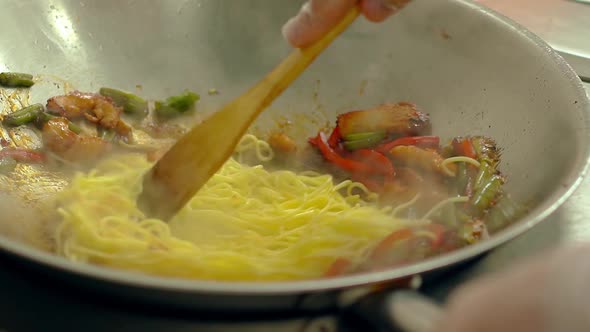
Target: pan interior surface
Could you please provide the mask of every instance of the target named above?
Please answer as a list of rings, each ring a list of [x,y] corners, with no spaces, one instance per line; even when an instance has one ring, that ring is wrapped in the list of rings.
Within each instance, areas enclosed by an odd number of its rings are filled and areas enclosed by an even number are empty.
[[[520,202],[534,203],[529,214],[487,241],[431,260],[391,270],[322,280],[273,283],[226,283],[157,278],[73,263],[23,244],[27,239],[16,230],[6,227],[7,236],[0,238],[0,248],[32,262],[77,275],[83,275],[119,284],[187,293],[268,294],[332,289],[398,278],[452,264],[490,249],[524,232],[557,208],[579,184],[587,169],[590,105],[581,84],[569,66],[544,43],[530,33],[501,17],[467,1],[438,1],[416,0],[387,23],[376,25],[360,20],[334,43],[308,70],[257,122],[253,130],[263,135],[275,129],[278,123],[297,123],[284,128],[287,134],[303,138],[311,136],[341,113],[386,102],[411,101],[430,114],[436,135],[447,138],[459,135],[485,135],[495,138],[503,151],[501,171],[508,176],[507,190]],[[187,88],[203,93],[199,107],[204,114],[219,107],[250,86],[290,51],[280,34],[280,26],[297,11],[301,2],[208,0],[132,1],[23,1],[7,0],[0,14],[0,26],[4,45],[0,51],[0,71],[31,72],[42,78],[39,86],[26,96],[32,102],[42,102],[44,97],[69,86],[92,92],[103,86],[114,86],[155,98],[161,98]],[[42,200],[45,193],[57,190],[63,185],[59,177],[44,176],[33,182],[24,176],[9,185],[26,192],[31,201]],[[19,211],[0,223],[23,217]],[[205,91],[216,88],[221,94],[208,96]],[[24,17],[30,17],[28,25],[19,24]],[[4,109],[11,107],[3,97]]]

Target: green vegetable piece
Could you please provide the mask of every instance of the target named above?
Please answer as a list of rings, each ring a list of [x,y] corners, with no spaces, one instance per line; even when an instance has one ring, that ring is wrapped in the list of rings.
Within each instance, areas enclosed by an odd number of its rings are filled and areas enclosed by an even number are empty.
[[[111,98],[116,105],[122,107],[125,113],[143,117],[147,116],[148,109],[148,105],[147,101],[140,97],[134,94],[120,90],[104,87],[99,90],[100,95]]]
[[[188,91],[180,95],[167,98],[166,101],[155,101],[155,111],[158,116],[166,118],[174,117],[193,109],[195,104],[200,98],[198,94]]]
[[[219,93],[219,91],[217,89],[213,88],[212,88],[208,90],[208,95],[212,96],[213,95],[218,95]]]
[[[7,174],[11,172],[15,169],[17,165],[17,161],[12,158],[7,157],[0,159],[0,174],[6,175]]]
[[[500,194],[502,189],[503,179],[498,176],[494,175],[491,177],[476,190],[471,200],[471,205],[477,209],[480,213],[484,211],[491,206],[495,198]]]
[[[115,131],[111,129],[107,129],[100,127],[99,126],[98,131],[99,137],[104,140],[108,142],[113,142],[115,139],[116,135]]]
[[[36,122],[38,126],[41,126],[50,120],[58,117],[54,115],[50,114],[46,112],[40,112],[36,118]],[[81,134],[82,130],[79,126],[70,121],[68,121],[68,128],[72,131],[77,134]]]
[[[34,104],[29,106],[28,106],[10,114],[6,116],[3,120],[3,124],[10,126],[19,126],[27,124],[32,122],[36,119],[39,114],[43,112],[44,108],[43,104]]]
[[[491,208],[486,219],[486,225],[489,231],[492,232],[498,231],[507,225],[516,218],[520,216],[524,211],[523,207],[515,203],[508,195],[504,195],[493,208]]]
[[[467,166],[465,162],[459,162],[461,163],[457,163],[457,171],[455,179],[457,192],[461,194],[462,195],[464,194],[469,181],[469,177],[467,169]]]
[[[343,146],[348,150],[354,150],[373,147],[384,139],[385,135],[385,132],[369,132],[365,133],[358,133],[350,134],[344,137],[344,141]]]
[[[12,72],[2,72],[0,75],[0,85],[7,87],[30,87],[34,85],[33,76],[29,74]]]

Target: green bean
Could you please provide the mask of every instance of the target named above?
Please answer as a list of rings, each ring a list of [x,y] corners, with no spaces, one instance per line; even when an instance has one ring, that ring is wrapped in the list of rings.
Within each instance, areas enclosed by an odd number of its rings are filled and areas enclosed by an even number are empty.
[[[109,142],[113,142],[116,136],[116,134],[114,130],[99,127],[98,130],[99,137],[104,140]]]
[[[500,194],[502,189],[503,180],[500,176],[493,175],[476,190],[471,200],[471,205],[480,213],[484,211],[491,206],[495,198]]]
[[[2,72],[0,75],[0,85],[7,87],[30,87],[34,85],[33,76],[29,74],[12,72]]]
[[[6,157],[0,159],[0,174],[7,174],[11,172],[15,169],[17,165],[17,161],[12,158]]]
[[[447,204],[441,211],[441,219],[444,224],[454,228],[455,227],[457,226],[458,219],[457,217],[456,208],[455,204]]]
[[[350,134],[344,137],[344,141],[343,146],[348,150],[354,150],[373,147],[381,141],[382,141],[385,136],[385,132],[368,132],[366,133],[360,133]]]
[[[476,177],[474,184],[474,190],[476,190],[480,189],[482,185],[490,180],[494,173],[494,171],[490,164],[486,161],[481,161],[479,171]]]
[[[519,216],[524,210],[521,206],[517,205],[508,195],[504,195],[492,209],[490,209],[488,216],[486,219],[486,224],[489,230],[492,232],[499,230],[505,226]]]
[[[180,115],[194,108],[195,103],[200,99],[199,95],[192,92],[188,91],[180,95],[167,98],[166,101],[155,101],[155,111],[157,115],[161,117],[168,118]]]
[[[148,106],[147,101],[140,97],[134,94],[127,92],[110,88],[104,87],[99,90],[99,93],[103,96],[111,98],[116,105],[122,107],[125,113],[143,117],[147,116]]]
[[[42,104],[34,104],[29,106],[28,106],[21,109],[8,115],[3,119],[3,124],[11,126],[19,126],[33,122],[42,111],[43,113],[44,107]]]
[[[38,126],[42,126],[45,123],[52,119],[58,118],[57,116],[50,114],[46,112],[40,112],[37,117],[36,121]],[[69,129],[79,135],[82,131],[82,129],[78,126],[72,122],[68,120],[68,127]]]
[[[456,188],[458,192],[462,195],[466,192],[466,188],[468,184],[469,180],[469,174],[468,176],[467,166],[465,162],[459,162],[461,163],[457,163],[457,171],[455,179],[456,183]]]

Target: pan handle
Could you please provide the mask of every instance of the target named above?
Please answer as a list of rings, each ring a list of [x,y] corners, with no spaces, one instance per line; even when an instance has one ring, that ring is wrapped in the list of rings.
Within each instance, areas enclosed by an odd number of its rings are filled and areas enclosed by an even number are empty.
[[[441,306],[430,299],[413,290],[399,290],[388,295],[384,304],[390,320],[394,323],[397,328],[405,332],[428,332],[435,331],[435,326],[443,318],[444,311]]]
[[[400,332],[432,332],[444,315],[444,310],[441,305],[429,298],[419,293],[416,288],[404,288],[392,291],[366,292],[356,292],[357,296],[348,297],[348,313],[351,315],[345,315],[342,326],[349,324],[360,324],[366,327],[368,325],[372,327],[374,331],[385,332],[399,331]]]

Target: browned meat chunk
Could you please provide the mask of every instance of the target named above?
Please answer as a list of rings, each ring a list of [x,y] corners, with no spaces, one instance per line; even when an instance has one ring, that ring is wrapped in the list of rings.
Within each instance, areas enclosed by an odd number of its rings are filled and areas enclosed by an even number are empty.
[[[47,110],[52,113],[59,115],[68,119],[75,119],[83,117],[89,121],[107,129],[114,129],[119,136],[129,139],[131,136],[131,128],[120,119],[122,108],[115,105],[110,98],[96,94],[84,93],[75,91],[67,95],[52,97],[47,102]]]
[[[294,140],[285,134],[283,133],[273,133],[268,140],[269,145],[276,151],[280,152],[289,153],[295,152],[297,150],[297,146]]]
[[[428,135],[431,131],[431,125],[428,115],[417,110],[414,104],[402,102],[395,104],[388,103],[380,105],[374,108],[349,112],[339,116],[337,121],[341,134],[345,137],[350,134],[369,132],[386,132],[390,134],[397,134],[405,136],[416,135]]]
[[[69,161],[90,161],[95,160],[105,155],[111,149],[111,145],[107,142],[97,137],[90,137],[80,136],[69,129],[67,119],[62,117],[49,120],[43,127],[42,131],[42,135],[45,147],[59,156]]]

